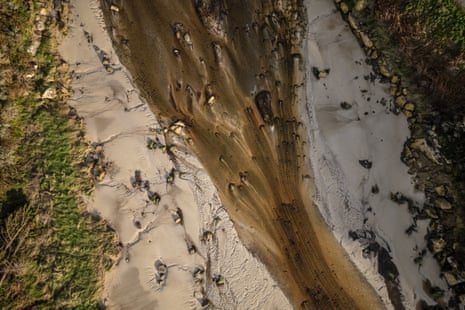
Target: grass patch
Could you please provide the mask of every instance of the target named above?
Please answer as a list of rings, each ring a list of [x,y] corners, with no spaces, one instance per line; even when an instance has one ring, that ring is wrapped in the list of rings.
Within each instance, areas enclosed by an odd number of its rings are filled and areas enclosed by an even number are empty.
[[[56,45],[54,36],[55,26],[54,21],[47,19],[40,47],[35,56],[28,55],[27,49],[31,42],[31,32],[34,19],[41,7],[34,1],[21,1],[7,2],[0,0],[0,41],[9,43],[0,48],[2,55],[8,55],[8,60],[0,63],[0,78],[8,94],[7,99],[1,102],[0,119],[2,126],[0,132],[0,224],[0,309],[44,308],[51,309],[63,308],[84,309],[97,308],[103,272],[111,267],[118,252],[114,233],[100,220],[93,218],[84,210],[80,194],[89,190],[91,179],[80,164],[86,145],[79,134],[82,130],[78,117],[70,118],[60,90],[66,83],[67,71],[60,68],[62,64],[54,49]],[[41,99],[42,93],[50,87],[58,89],[57,99]],[[52,1],[46,1],[46,7],[52,7]]]

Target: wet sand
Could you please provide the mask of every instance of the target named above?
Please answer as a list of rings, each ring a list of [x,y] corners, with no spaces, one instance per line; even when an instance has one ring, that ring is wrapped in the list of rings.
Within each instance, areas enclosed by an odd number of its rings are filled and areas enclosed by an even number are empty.
[[[347,309],[380,307],[379,300],[358,271],[353,267],[321,218],[311,199],[312,178],[307,156],[308,142],[304,125],[299,121],[297,107],[306,99],[305,78],[307,74],[302,55],[306,23],[305,9],[291,1],[254,3],[242,2],[224,7],[213,5],[199,13],[210,12],[201,20],[192,2],[176,1],[112,1],[102,1],[107,22],[113,26],[109,30],[121,59],[130,70],[142,93],[165,126],[180,118],[187,124],[185,144],[195,152],[213,180],[225,208],[233,221],[241,239],[252,253],[265,263],[296,308]],[[110,4],[115,4],[119,10],[110,10]],[[176,143],[168,138],[167,144]]]
[[[76,109],[85,124],[86,137],[105,168],[97,175],[94,195],[88,199],[88,211],[101,217],[115,230],[121,244],[121,254],[114,267],[105,276],[104,290],[101,297],[101,303],[110,309],[201,309],[203,305],[224,309],[260,309],[291,309],[290,303],[263,264],[246,249],[240,240],[211,180],[198,160],[184,145],[182,129],[179,135],[163,127],[138,92],[130,74],[120,62],[114,51],[109,37],[104,28],[102,13],[96,0],[80,0],[70,2],[69,34],[61,40],[60,53],[69,66],[73,79],[69,105]],[[161,145],[148,147],[148,138]],[[174,142],[178,148],[171,147]]]

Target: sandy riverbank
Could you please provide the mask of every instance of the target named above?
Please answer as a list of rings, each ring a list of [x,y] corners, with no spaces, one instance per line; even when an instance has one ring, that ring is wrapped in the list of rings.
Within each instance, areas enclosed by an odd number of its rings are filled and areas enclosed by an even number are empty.
[[[183,139],[172,133],[162,134],[162,126],[137,91],[128,72],[120,63],[105,30],[98,1],[71,1],[69,34],[63,38],[60,48],[63,58],[69,63],[73,78],[72,87],[74,96],[69,102],[84,119],[87,137],[91,143],[103,149],[104,159],[109,164],[105,176],[96,186],[95,195],[89,201],[89,211],[99,214],[108,221],[118,234],[122,247],[122,255],[117,264],[106,276],[102,302],[111,309],[197,309],[208,300],[216,307],[224,309],[251,308],[290,309],[290,303],[271,277],[264,265],[249,253],[241,243],[210,179],[199,162],[183,146]],[[155,150],[147,148],[147,138],[156,139],[163,145],[167,136],[177,142],[177,150],[172,149],[171,157],[159,148]],[[167,181],[173,168],[177,169],[172,184]],[[160,202],[151,201],[155,192],[160,196]],[[218,286],[211,278],[219,275]]]
[[[227,10],[216,3],[208,10],[178,1],[141,2],[102,1],[111,35],[123,62],[127,65],[151,107],[167,120],[182,119],[187,123],[187,139],[209,173],[218,191],[225,208],[232,218],[241,238],[248,248],[267,265],[296,308],[378,307],[379,303],[375,295],[350,263],[319,216],[310,198],[311,177],[307,163],[307,147],[313,142],[305,140],[306,130],[296,118],[297,107],[305,98],[305,66],[301,56],[306,18],[305,9],[296,3],[271,2],[240,4],[228,4]],[[119,8],[112,11],[111,4]]]
[[[343,21],[339,12],[335,12],[332,1],[313,1],[307,1],[309,16],[309,31],[307,43],[308,67],[329,68],[331,73],[325,78],[318,80],[310,71],[306,73],[309,78],[307,93],[308,97],[306,110],[309,132],[311,139],[311,161],[314,169],[317,191],[315,198],[321,212],[337,238],[355,263],[382,297],[384,303],[392,307],[384,281],[378,272],[378,260],[371,255],[363,255],[362,250],[374,241],[387,249],[398,270],[401,297],[404,308],[413,309],[421,299],[430,304],[436,304],[424,291],[424,281],[428,279],[435,285],[447,290],[447,286],[440,277],[440,271],[431,253],[427,252],[421,267],[413,261],[426,246],[425,234],[428,226],[427,220],[417,220],[417,231],[409,235],[405,232],[413,222],[406,203],[398,204],[391,200],[391,193],[401,192],[421,207],[424,200],[424,193],[415,190],[412,177],[407,172],[408,168],[399,160],[403,145],[409,135],[407,120],[403,114],[395,116],[393,100],[389,94],[389,84],[380,81],[365,61],[366,57],[348,26]],[[355,242],[349,238],[349,231],[369,232],[368,237]],[[360,164],[359,160],[366,160],[373,164],[369,169]],[[341,102],[347,102],[350,106],[342,107]]]
[[[97,1],[76,2],[72,12],[70,33],[60,48],[74,73],[72,104],[84,118],[89,141],[103,146],[106,161],[111,163],[88,208],[109,221],[118,233],[122,244],[122,256],[114,270],[107,275],[103,300],[111,308],[199,308],[206,297],[218,308],[291,308],[290,302],[296,307],[338,307],[349,304],[359,308],[381,306],[365,281],[365,276],[387,306],[392,307],[384,281],[377,271],[377,260],[361,251],[374,240],[387,249],[398,269],[402,303],[407,308],[413,308],[419,300],[432,301],[422,288],[424,279],[430,279],[434,285],[445,287],[430,253],[425,257],[421,269],[412,260],[426,246],[423,237],[428,223],[419,221],[418,231],[408,236],[404,232],[411,223],[406,205],[394,204],[390,198],[391,192],[400,192],[421,204],[424,196],[415,190],[407,169],[400,161],[400,153],[408,132],[405,116],[392,114],[387,85],[374,78],[358,43],[330,1],[306,1],[309,26],[308,37],[288,50],[273,43],[270,25],[258,23],[270,8],[286,17],[289,12],[279,6],[265,5],[240,16],[235,6],[229,10],[238,20],[229,21],[225,37],[208,34],[199,21],[183,18],[197,13],[191,8],[173,4],[155,11],[140,4],[133,6],[118,4],[118,11],[107,11],[114,23],[131,21],[134,28],[132,33],[123,26],[112,34],[129,64],[154,110],[162,113],[163,118],[155,117],[139,94],[129,74],[119,61],[106,32]],[[255,104],[256,96],[265,90],[270,92],[273,125],[262,124],[263,113]],[[161,144],[176,145],[171,154],[147,148],[147,138],[158,138]],[[170,122],[181,117],[188,126],[177,133],[162,131]],[[348,231],[371,231],[375,237],[356,241],[349,239]],[[315,204],[336,237],[360,271],[356,271],[318,214]],[[327,77],[317,79],[310,69],[331,69]],[[167,268],[166,279],[159,284],[160,263]],[[155,191],[162,198],[158,204],[148,199]],[[226,283],[218,286],[210,279],[216,275]],[[176,171],[172,185],[166,181],[174,167]],[[209,176],[191,151],[196,153],[209,172]],[[172,28],[176,24],[181,34],[177,40]],[[370,161],[372,168],[362,167],[360,160]],[[196,253],[188,253],[190,245],[195,245]],[[241,245],[235,227],[248,249]],[[341,101],[350,104],[350,108],[341,108]],[[136,24],[132,18],[142,11]],[[204,104],[213,97],[211,108]],[[131,35],[142,37],[136,43]],[[271,275],[257,257],[266,263]],[[301,125],[293,116],[300,115]],[[302,61],[298,51],[305,51]],[[375,184],[380,191],[373,194]],[[182,224],[176,223],[182,215]]]

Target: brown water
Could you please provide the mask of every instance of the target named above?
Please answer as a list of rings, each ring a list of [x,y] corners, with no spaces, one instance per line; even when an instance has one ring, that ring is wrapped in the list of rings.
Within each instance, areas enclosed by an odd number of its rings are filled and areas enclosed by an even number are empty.
[[[296,116],[297,105],[304,97],[305,68],[301,54],[306,20],[305,10],[299,1],[230,1],[211,1],[197,11],[193,1],[178,0],[114,1],[102,0],[107,23],[112,25],[110,32],[122,60],[126,64],[154,111],[167,124],[181,118],[188,126],[186,131],[191,140],[189,150],[196,153],[208,171],[241,238],[248,248],[265,263],[296,308],[343,309],[365,308],[377,302],[357,272],[349,266],[337,243],[324,226],[311,200],[308,184],[311,180],[305,152],[308,147],[303,127]],[[119,12],[113,12],[108,8],[112,2],[119,7]]]

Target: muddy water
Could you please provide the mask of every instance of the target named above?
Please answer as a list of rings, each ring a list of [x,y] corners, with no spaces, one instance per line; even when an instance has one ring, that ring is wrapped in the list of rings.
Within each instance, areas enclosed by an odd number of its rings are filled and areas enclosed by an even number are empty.
[[[115,1],[101,0],[111,35],[122,60],[127,66],[156,114],[168,125],[179,118],[186,123],[186,147],[197,154],[211,176],[243,242],[265,263],[297,308],[346,309],[362,308],[373,300],[362,285],[362,291],[351,289],[353,279],[361,279],[354,271],[333,266],[345,258],[340,253],[330,258],[323,249],[337,245],[336,241],[319,237],[326,233],[316,223],[320,220],[311,202],[307,183],[312,181],[305,159],[306,140],[304,130],[295,113],[297,105],[304,97],[305,68],[301,55],[306,19],[305,9],[298,1],[228,1],[191,1],[177,0]],[[118,12],[110,10],[110,3],[119,7]]]

